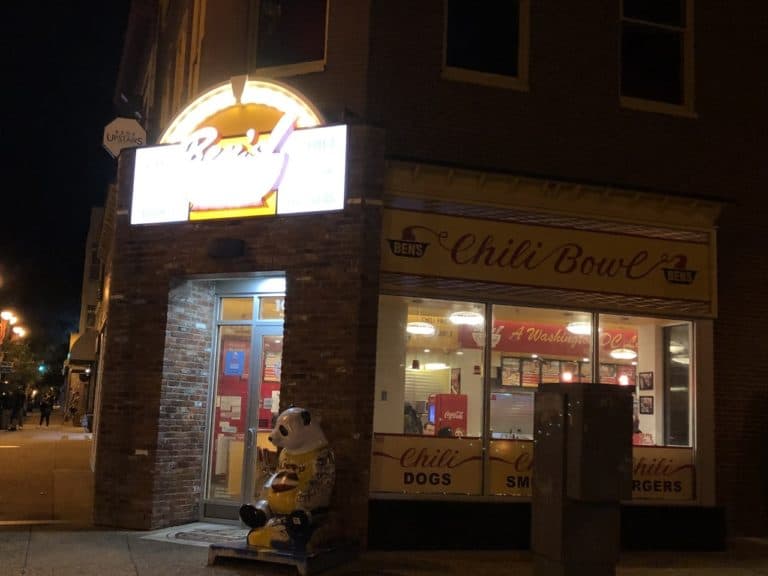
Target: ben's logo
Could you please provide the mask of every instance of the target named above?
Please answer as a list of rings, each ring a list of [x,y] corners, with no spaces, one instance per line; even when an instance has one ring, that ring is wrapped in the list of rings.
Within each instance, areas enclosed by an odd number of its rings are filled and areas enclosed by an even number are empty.
[[[686,269],[687,259],[685,255],[677,255],[674,261],[673,267],[662,269],[666,279],[669,283],[689,285],[694,282],[697,272],[696,270]]]
[[[416,228],[425,228],[420,226],[410,226],[403,229],[400,239],[387,239],[391,251],[393,255],[401,257],[414,258],[421,258],[426,252],[429,243],[416,241],[414,230]]]
[[[400,256],[412,258],[421,258],[424,254],[429,244],[415,241],[400,240],[394,239],[387,239],[392,253],[396,256]]]

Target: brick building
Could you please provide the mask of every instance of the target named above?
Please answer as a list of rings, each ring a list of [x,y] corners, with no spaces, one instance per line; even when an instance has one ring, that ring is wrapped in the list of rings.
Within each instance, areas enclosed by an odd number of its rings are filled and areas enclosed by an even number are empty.
[[[239,504],[250,499],[273,454],[264,439],[274,413],[294,403],[318,414],[338,456],[334,533],[375,546],[526,546],[529,535],[534,392],[540,382],[594,381],[635,387],[633,498],[622,507],[624,544],[716,546],[725,534],[766,534],[766,390],[759,370],[767,345],[750,329],[766,320],[766,203],[760,195],[766,114],[758,100],[767,80],[733,65],[757,51],[761,6],[738,12],[713,2],[684,0],[658,13],[630,0],[555,7],[522,0],[484,9],[459,1],[274,0],[217,2],[133,0],[116,97],[119,112],[141,120],[151,143],[192,150],[206,128],[249,157],[267,161],[242,138],[249,128],[268,134],[295,105],[313,118],[290,134],[292,163],[296,140],[335,126],[344,139],[342,204],[287,208],[288,198],[320,195],[336,140],[302,147],[308,162],[322,154],[325,173],[305,178],[292,195],[284,179],[254,204],[236,202],[238,182],[226,183],[195,167],[150,174],[147,159],[163,147],[123,150],[115,194],[108,203],[104,295],[99,313],[101,340],[96,396],[96,522],[134,528],[156,528],[204,518],[232,522]],[[200,151],[195,166],[218,161]],[[413,428],[405,427],[404,410],[413,410]]]

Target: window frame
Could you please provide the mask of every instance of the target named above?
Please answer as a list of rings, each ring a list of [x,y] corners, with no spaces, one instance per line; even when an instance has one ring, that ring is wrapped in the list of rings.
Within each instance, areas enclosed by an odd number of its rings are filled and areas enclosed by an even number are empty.
[[[441,79],[450,81],[463,82],[522,91],[529,91],[530,30],[530,0],[518,0],[519,19],[518,42],[518,61],[517,65],[518,75],[514,77],[451,66],[447,65],[448,45],[448,0],[443,1],[443,33],[441,71]]]
[[[685,5],[685,21],[682,28],[633,18],[624,18],[624,6],[625,0],[619,0],[619,30],[618,53],[618,75],[617,79],[619,99],[621,107],[634,110],[659,113],[693,118],[697,117],[695,110],[694,48],[694,0],[680,0]],[[662,29],[679,31],[682,41],[681,81],[682,85],[682,104],[675,104],[644,98],[622,95],[623,58],[622,39],[625,22],[642,24]]]
[[[247,69],[256,75],[271,78],[286,77],[325,71],[327,62],[329,18],[332,0],[326,0],[326,7],[322,59],[275,66],[257,66],[257,55],[259,31],[259,19],[261,0],[251,0],[249,19]]]

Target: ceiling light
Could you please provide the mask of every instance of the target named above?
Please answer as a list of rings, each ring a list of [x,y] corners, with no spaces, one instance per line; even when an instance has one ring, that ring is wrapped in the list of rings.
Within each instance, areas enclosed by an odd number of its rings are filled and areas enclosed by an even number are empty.
[[[591,323],[584,321],[575,321],[569,323],[566,328],[570,333],[578,335],[587,335],[591,334]]]
[[[671,354],[678,354],[684,351],[685,350],[685,346],[675,342],[670,342],[668,349]]]
[[[633,350],[626,348],[619,348],[611,350],[610,355],[613,359],[627,360],[631,360],[637,358],[637,352]]]
[[[474,311],[459,311],[453,313],[449,316],[449,320],[454,324],[461,325],[465,325],[478,326],[484,324],[484,318],[482,314]]]
[[[418,335],[433,336],[436,332],[435,326],[427,322],[409,322],[406,327],[406,331],[411,334]]]
[[[683,365],[688,365],[690,364],[690,360],[689,356],[676,356],[671,358],[671,362]]]
[[[573,373],[569,371],[564,371],[561,375],[561,381],[564,382],[572,382],[573,378]]]

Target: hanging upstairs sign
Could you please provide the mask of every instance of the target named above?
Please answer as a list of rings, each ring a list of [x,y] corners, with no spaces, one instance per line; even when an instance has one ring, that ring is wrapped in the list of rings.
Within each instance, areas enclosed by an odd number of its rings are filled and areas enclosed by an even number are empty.
[[[347,126],[321,126],[321,117],[304,98],[282,86],[272,82],[250,81],[241,77],[211,90],[196,100],[176,118],[161,139],[161,145],[137,150],[135,160],[131,224],[142,224],[339,210],[344,208]]]
[[[128,147],[143,146],[146,142],[146,131],[135,119],[129,118],[118,117],[105,126],[103,137],[103,145],[113,158],[117,158],[121,150]]]

